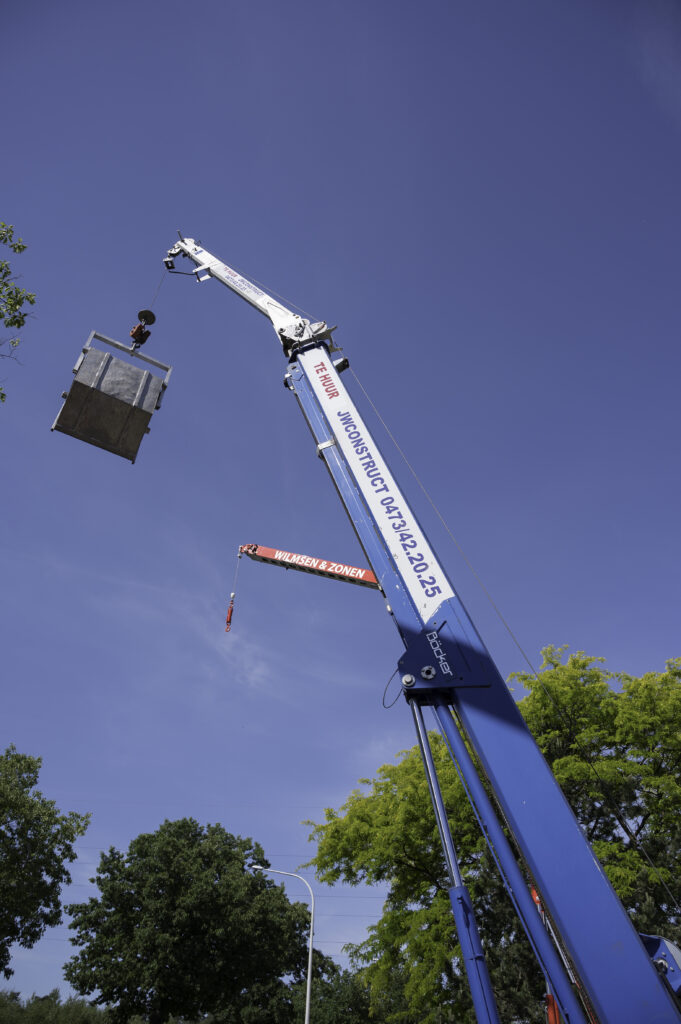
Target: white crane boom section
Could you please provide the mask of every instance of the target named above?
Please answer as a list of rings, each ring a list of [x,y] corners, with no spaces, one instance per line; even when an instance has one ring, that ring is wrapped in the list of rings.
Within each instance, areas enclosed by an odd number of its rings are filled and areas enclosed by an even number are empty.
[[[206,250],[196,240],[180,236],[180,240],[170,249],[164,261],[170,271],[174,268],[174,257],[181,254],[190,258],[197,265],[193,272],[199,283],[213,277],[228,287],[269,319],[279,337],[287,354],[292,343],[319,340],[330,337],[331,331],[324,322],[313,323],[290,310],[235,270]]]

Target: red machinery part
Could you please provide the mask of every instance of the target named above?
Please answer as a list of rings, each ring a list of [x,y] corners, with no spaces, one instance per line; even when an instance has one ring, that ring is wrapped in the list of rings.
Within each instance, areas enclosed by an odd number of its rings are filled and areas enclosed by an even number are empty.
[[[380,589],[379,583],[371,570],[310,556],[262,546],[254,544],[246,544],[239,547],[239,554],[245,554],[254,560],[288,568],[375,589]]]
[[[230,596],[230,602],[227,613],[226,619],[225,632],[230,632],[233,613],[234,603],[234,599],[235,595],[233,592]]]

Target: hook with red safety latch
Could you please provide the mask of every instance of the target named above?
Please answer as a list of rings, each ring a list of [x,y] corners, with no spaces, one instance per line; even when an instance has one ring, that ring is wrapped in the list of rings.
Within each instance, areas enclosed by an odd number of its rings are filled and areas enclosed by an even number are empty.
[[[157,319],[151,310],[141,310],[138,314],[138,322],[129,333],[132,340],[132,346],[133,350],[138,348],[148,340],[151,332],[147,330],[147,326],[153,325]]]

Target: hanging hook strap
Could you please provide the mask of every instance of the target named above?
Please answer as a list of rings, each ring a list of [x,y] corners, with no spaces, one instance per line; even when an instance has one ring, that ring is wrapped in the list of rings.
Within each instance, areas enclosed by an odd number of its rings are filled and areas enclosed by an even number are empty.
[[[230,602],[228,607],[225,625],[225,632],[230,632],[234,606],[235,593],[240,563],[242,556],[241,550],[238,550],[238,554],[236,566],[233,583],[233,590],[230,595]]]
[[[232,592],[230,596],[231,597],[227,613],[226,619],[225,632],[230,632],[233,613],[235,592]]]

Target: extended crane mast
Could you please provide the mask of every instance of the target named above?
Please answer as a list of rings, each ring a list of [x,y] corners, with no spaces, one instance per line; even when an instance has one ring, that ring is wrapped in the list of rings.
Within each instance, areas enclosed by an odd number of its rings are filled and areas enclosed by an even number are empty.
[[[423,708],[430,706],[503,877],[521,921],[566,1022],[570,1024],[679,1024],[681,1014],[591,849],[482,640],[341,380],[342,361],[332,361],[331,331],[324,322],[312,323],[292,312],[192,240],[180,237],[164,261],[170,270],[180,254],[193,261],[198,281],[216,278],[271,320],[288,361],[285,384],[295,395],[381,589],[406,649],[398,662],[404,695],[412,712],[449,874],[451,903],[478,1021],[494,1024],[499,1020],[469,897],[460,874],[423,717]],[[545,926],[502,826],[509,828],[551,923],[551,933]],[[493,791],[498,811],[486,795],[485,780]]]

